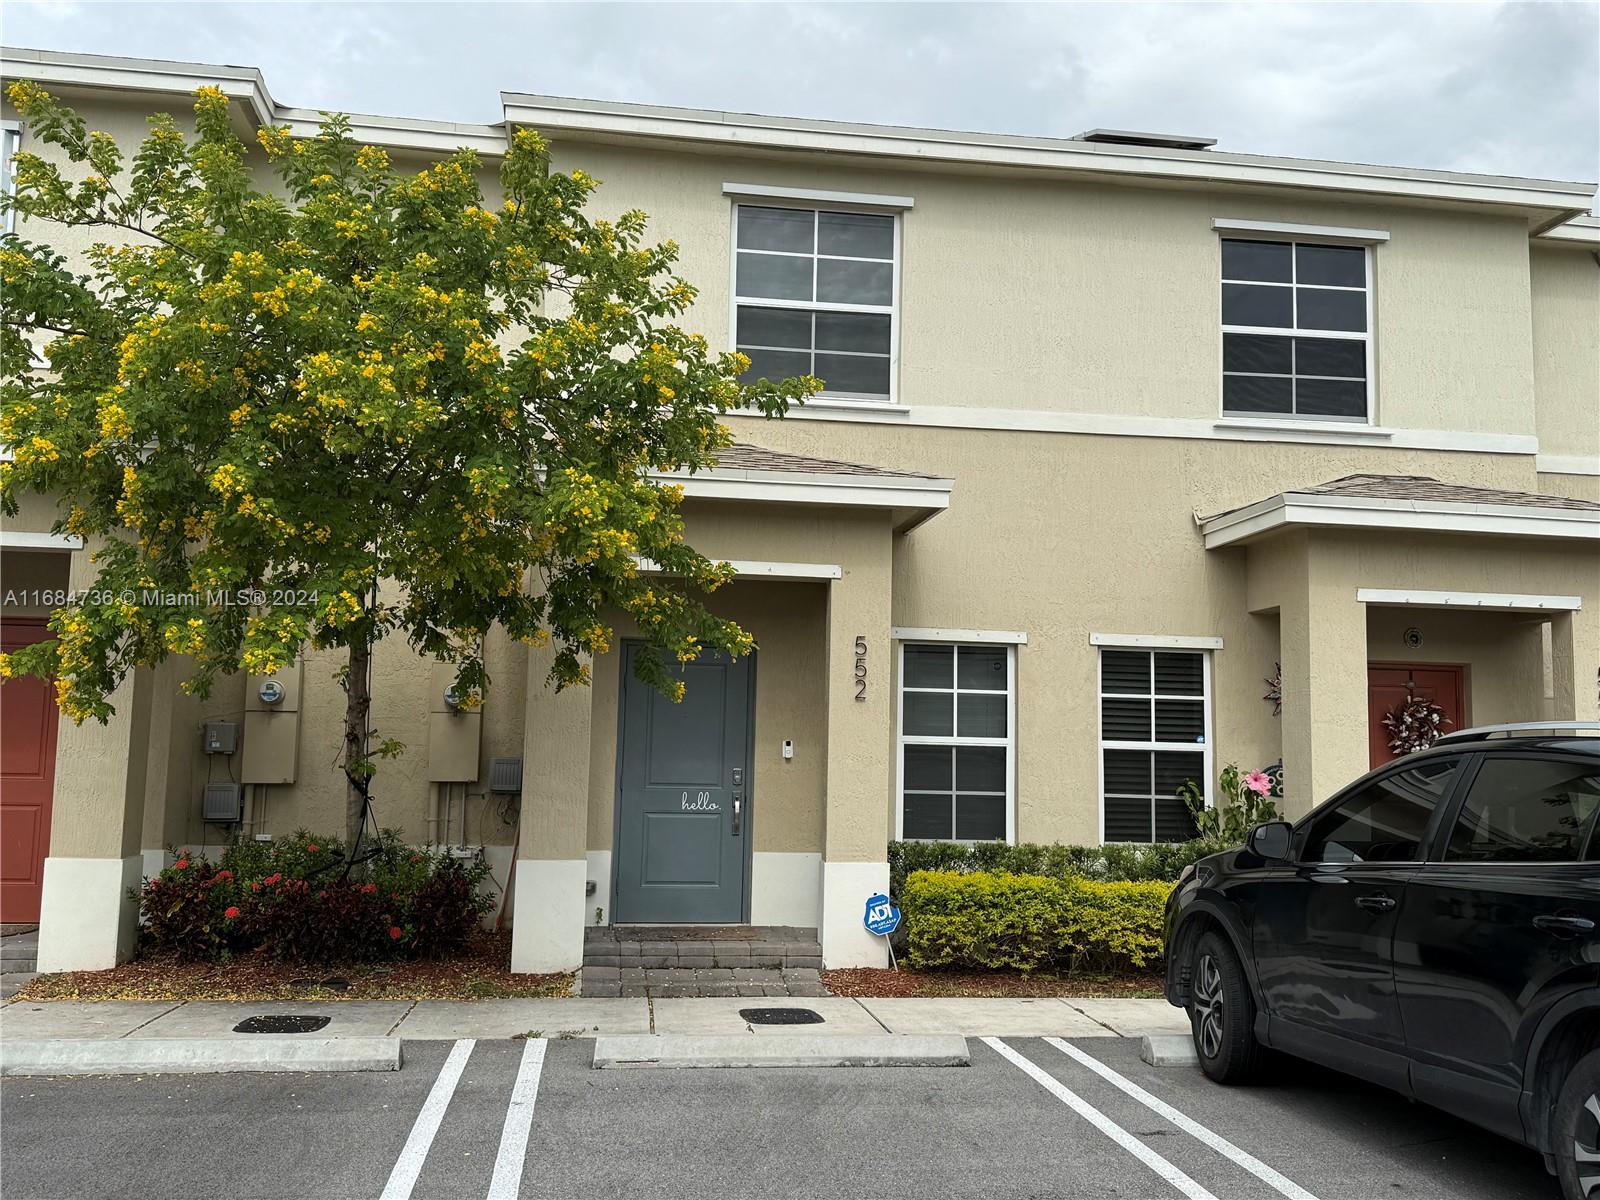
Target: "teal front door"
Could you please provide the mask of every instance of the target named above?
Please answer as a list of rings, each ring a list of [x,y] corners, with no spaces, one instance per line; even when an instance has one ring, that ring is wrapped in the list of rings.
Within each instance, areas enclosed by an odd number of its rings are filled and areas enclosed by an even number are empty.
[[[615,889],[612,918],[615,923],[737,923],[744,920],[749,836],[749,754],[753,668],[750,656],[736,661],[712,651],[674,672],[686,687],[683,699],[676,704],[634,677],[633,664],[640,644],[626,643],[622,657],[617,820],[615,840]]]

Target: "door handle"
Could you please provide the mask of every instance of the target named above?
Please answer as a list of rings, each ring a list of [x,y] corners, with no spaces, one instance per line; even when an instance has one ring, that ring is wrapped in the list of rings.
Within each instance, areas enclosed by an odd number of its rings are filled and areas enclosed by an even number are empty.
[[[1534,926],[1545,931],[1562,935],[1586,933],[1593,931],[1596,925],[1593,920],[1573,914],[1544,914],[1533,918]]]
[[[1355,904],[1367,911],[1376,913],[1389,911],[1395,908],[1396,902],[1393,898],[1381,893],[1357,897]]]
[[[741,831],[742,796],[735,793],[732,797],[732,836],[739,836]]]

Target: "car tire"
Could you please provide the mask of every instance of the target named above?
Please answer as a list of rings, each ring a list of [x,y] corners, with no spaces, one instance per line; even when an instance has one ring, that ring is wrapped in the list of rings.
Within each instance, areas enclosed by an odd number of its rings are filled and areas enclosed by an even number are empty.
[[[1254,1035],[1255,1004],[1241,964],[1230,942],[1215,930],[1202,935],[1195,949],[1190,984],[1190,1001],[1188,1007],[1194,1044],[1202,1070],[1212,1081],[1230,1085],[1250,1082],[1260,1075],[1266,1053]]]
[[[1563,1085],[1556,1105],[1552,1144],[1558,1175],[1565,1200],[1597,1200],[1600,1196],[1600,1049],[1585,1056],[1574,1066]]]

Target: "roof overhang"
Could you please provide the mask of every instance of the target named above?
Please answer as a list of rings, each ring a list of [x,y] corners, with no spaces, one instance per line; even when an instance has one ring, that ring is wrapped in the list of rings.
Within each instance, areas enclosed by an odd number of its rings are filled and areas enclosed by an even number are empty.
[[[715,150],[824,153],[992,168],[1017,168],[1095,176],[1126,176],[1193,184],[1295,187],[1427,202],[1484,204],[1520,211],[1537,234],[1588,212],[1595,201],[1595,184],[1230,153],[1209,150],[965,132],[779,117],[502,92],[504,118],[509,126],[527,125],[554,136],[566,133],[607,141],[668,141]]]
[[[28,79],[44,86],[188,98],[201,86],[215,86],[246,110],[247,123],[254,126],[287,126],[295,137],[313,136],[318,130],[323,116],[319,111],[280,105],[273,100],[261,71],[254,68],[4,47],[0,52],[0,73],[8,79]],[[508,146],[504,127],[357,114],[350,114],[353,137],[359,142],[400,151],[445,155],[465,146],[486,157],[503,157]]]
[[[1256,540],[1293,527],[1315,527],[1600,540],[1600,513],[1552,507],[1460,502],[1421,501],[1298,493],[1282,493],[1245,507],[1198,520],[1208,550]]]
[[[954,482],[949,479],[906,476],[810,472],[769,471],[719,467],[695,473],[676,472],[652,474],[653,481],[680,485],[686,498],[722,501],[891,509],[896,532],[908,532],[949,507]]]
[[[1600,216],[1585,214],[1548,229],[1538,235],[1540,244],[1553,243],[1600,250]]]

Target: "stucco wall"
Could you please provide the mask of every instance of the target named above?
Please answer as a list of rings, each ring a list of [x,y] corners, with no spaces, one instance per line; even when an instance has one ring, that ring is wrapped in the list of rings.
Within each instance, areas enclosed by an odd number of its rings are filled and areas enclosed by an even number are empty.
[[[903,215],[899,397],[901,403],[1199,418],[1220,414],[1220,249],[1210,221],[1218,217],[1386,229],[1393,237],[1376,251],[1374,273],[1378,423],[1399,428],[1531,434],[1534,430],[1527,228],[1521,218],[1239,190],[1151,188],[995,174],[983,175],[657,151],[564,140],[556,145],[556,165],[582,168],[604,181],[595,206],[608,215],[639,206],[651,215],[653,236],[680,244],[683,274],[701,290],[687,324],[724,347],[729,337],[731,199],[722,195],[724,181],[913,197],[916,205]]]
[[[1532,282],[1532,319],[1537,427],[1541,451],[1546,454],[1600,456],[1600,266],[1591,247],[1568,245],[1552,248],[1535,244],[1530,255]],[[1581,477],[1593,491],[1600,488],[1600,476]]]

